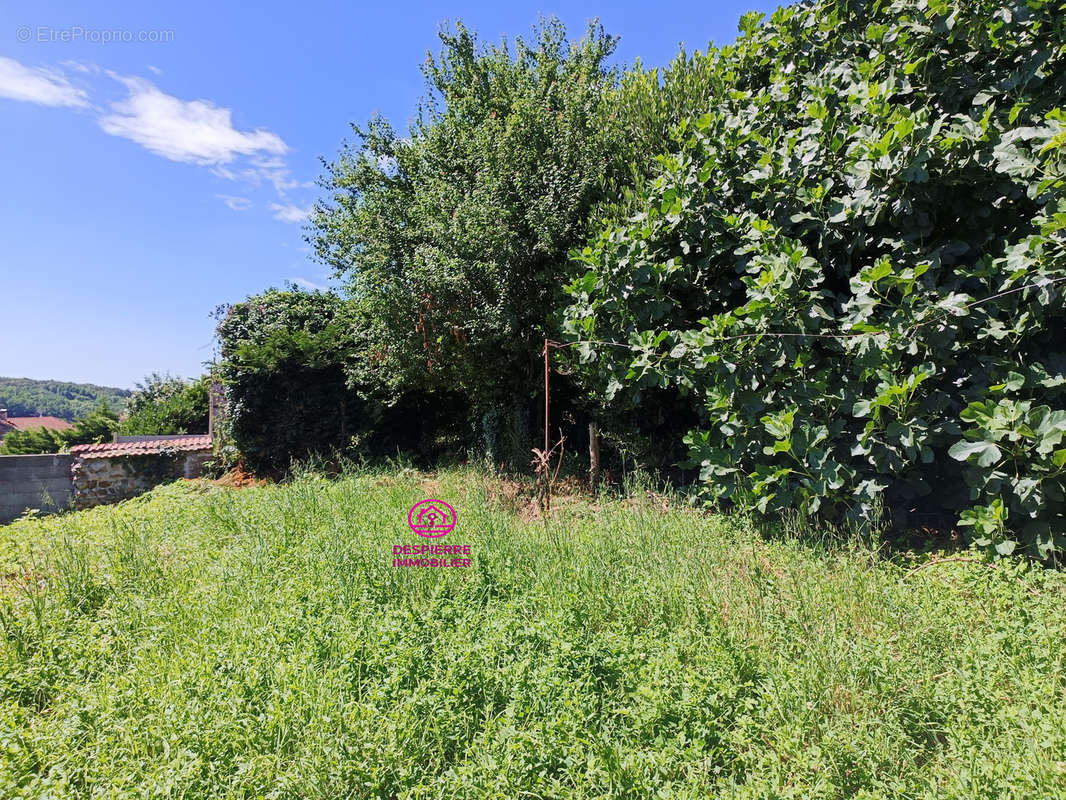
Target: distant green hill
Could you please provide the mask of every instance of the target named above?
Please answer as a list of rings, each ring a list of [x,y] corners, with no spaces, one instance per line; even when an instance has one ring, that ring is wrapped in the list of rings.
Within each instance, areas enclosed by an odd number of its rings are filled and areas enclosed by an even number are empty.
[[[117,413],[124,409],[131,391],[119,388],[51,380],[40,380],[0,377],[0,408],[6,408],[10,416],[29,416],[40,415],[53,416],[72,421],[89,413],[104,397]]]

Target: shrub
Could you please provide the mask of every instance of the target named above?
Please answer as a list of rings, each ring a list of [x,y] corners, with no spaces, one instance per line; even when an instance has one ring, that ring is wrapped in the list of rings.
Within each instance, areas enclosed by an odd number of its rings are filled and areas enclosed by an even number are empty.
[[[345,383],[344,359],[350,345],[341,321],[343,302],[333,293],[271,290],[228,308],[218,326],[221,356],[218,372],[226,390],[226,418],[223,432],[250,468],[261,471],[286,470],[293,459],[343,447],[354,426],[359,405]]]
[[[334,293],[270,290],[226,309],[217,329],[222,351],[217,373],[226,387],[226,413],[219,432],[226,443],[222,449],[223,462],[240,458],[252,470],[277,473],[287,471],[294,460],[340,453],[369,456],[403,453],[432,457],[456,442],[454,430],[465,422],[465,410],[452,394],[441,392],[431,397],[415,392],[390,394],[385,386],[367,381],[371,374],[352,366],[364,351],[362,333],[353,308]]]
[[[588,271],[570,284],[566,325],[584,378],[609,401],[638,408],[653,391],[687,405],[700,419],[684,440],[708,496],[770,512],[791,508],[827,516],[863,515],[881,498],[901,521],[959,521],[980,542],[1007,554],[1021,540],[1044,558],[1065,545],[1066,338],[1061,290],[1066,286],[1066,200],[1063,196],[1066,149],[1064,16],[1057,3],[846,2],[826,1],[780,9],[765,26],[748,14],[737,44],[711,53],[724,86],[704,113],[678,126],[674,152],[659,159],[659,175],[635,197],[636,214],[608,224],[575,259]],[[604,340],[628,343],[630,350],[599,345]]]
[[[209,378],[205,376],[187,381],[177,377],[155,373],[145,378],[130,398],[127,405],[128,413],[119,426],[120,433],[127,435],[168,435],[188,433],[194,434],[207,432],[209,423]]]
[[[6,455],[57,453],[64,445],[57,431],[41,427],[13,431],[7,434],[0,443],[0,454]]]

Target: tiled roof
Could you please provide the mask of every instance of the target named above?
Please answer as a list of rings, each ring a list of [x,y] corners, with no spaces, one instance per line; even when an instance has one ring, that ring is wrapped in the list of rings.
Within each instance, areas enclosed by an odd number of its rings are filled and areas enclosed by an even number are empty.
[[[77,445],[70,448],[70,452],[82,458],[106,458],[126,456],[135,456],[156,454],[167,451],[196,452],[210,450],[212,446],[210,435],[192,435],[180,437],[149,441],[125,442]]]
[[[6,433],[12,430],[26,430],[39,427],[43,427],[50,430],[64,430],[69,429],[73,426],[68,421],[51,416],[32,416],[30,417],[6,417],[0,421],[0,433]]]

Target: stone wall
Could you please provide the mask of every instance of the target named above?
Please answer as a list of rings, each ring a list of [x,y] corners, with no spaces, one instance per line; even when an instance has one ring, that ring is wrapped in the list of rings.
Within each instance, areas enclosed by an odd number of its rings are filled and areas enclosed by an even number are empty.
[[[211,458],[211,452],[202,452],[83,458],[78,458],[73,467],[73,506],[78,510],[98,505],[118,502],[141,494],[160,484],[183,478],[193,478],[200,477],[204,463]]]
[[[46,454],[42,455],[18,455],[0,456],[0,525],[13,520],[30,508],[39,509],[44,512],[62,510],[70,507],[72,491],[71,467],[75,457],[70,454]]]

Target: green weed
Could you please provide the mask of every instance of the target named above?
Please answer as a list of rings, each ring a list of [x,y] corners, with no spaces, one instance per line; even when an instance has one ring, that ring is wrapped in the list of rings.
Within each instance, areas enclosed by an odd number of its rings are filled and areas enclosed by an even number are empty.
[[[388,473],[356,470],[332,481],[308,471],[286,484],[237,490],[181,482],[118,506],[16,523],[0,529],[0,797],[232,797],[353,798],[550,797],[893,797],[1024,798],[1066,796],[1066,682],[1064,678],[1066,576],[1018,563],[949,562],[915,572],[877,557],[877,527],[828,535],[814,547],[798,536],[764,537],[745,519],[698,513],[636,481],[631,499],[606,496],[557,503],[556,517],[530,520],[491,499],[486,477],[467,471]],[[445,542],[472,546],[470,569],[396,569],[392,546],[423,543],[406,526],[406,509],[426,496],[445,499],[458,509],[459,525]]]

